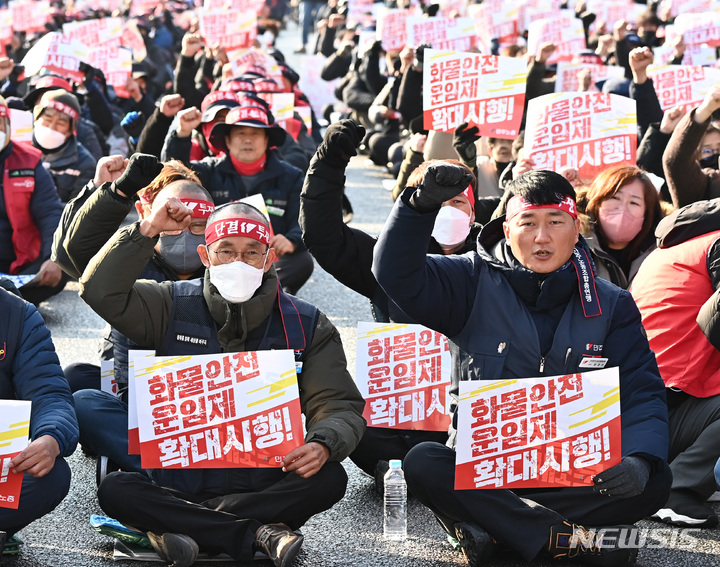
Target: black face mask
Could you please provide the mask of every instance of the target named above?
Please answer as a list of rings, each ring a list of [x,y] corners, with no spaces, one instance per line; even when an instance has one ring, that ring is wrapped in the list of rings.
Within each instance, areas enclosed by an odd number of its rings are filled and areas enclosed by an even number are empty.
[[[656,31],[644,31],[641,38],[644,45],[648,47],[655,47],[657,39],[656,38]]]
[[[718,163],[720,156],[720,154],[714,154],[706,158],[700,159],[699,162],[702,168],[709,168],[717,170],[720,169]]]

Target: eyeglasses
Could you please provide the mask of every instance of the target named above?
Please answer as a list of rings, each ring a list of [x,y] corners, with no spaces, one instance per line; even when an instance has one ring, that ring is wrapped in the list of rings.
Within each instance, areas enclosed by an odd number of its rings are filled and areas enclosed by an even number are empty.
[[[720,154],[720,148],[702,148],[699,152],[701,158],[706,158],[716,154]]]
[[[214,253],[218,261],[222,264],[229,264],[238,260],[238,258],[244,263],[256,268],[261,266],[269,250],[261,253],[256,250],[248,250],[240,252],[230,249],[224,249],[214,250],[207,246],[206,247],[208,251]]]
[[[190,224],[188,228],[189,232],[194,235],[204,235],[207,224],[207,222],[196,222]],[[164,231],[160,234],[163,236],[177,235],[181,234],[184,230],[172,230],[170,231]]]

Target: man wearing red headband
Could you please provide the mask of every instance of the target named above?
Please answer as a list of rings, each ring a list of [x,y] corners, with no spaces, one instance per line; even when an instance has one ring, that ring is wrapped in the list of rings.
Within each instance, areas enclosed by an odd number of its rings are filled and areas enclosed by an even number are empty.
[[[208,219],[204,243],[197,250],[207,270],[204,278],[178,282],[135,282],[161,234],[184,229],[190,221],[191,209],[174,196],[154,203],[150,216],[117,232],[80,277],[82,298],[98,313],[142,348],[155,349],[158,355],[188,355],[280,349],[292,349],[301,370],[298,375],[301,408],[306,417],[307,433],[304,444],[286,455],[280,468],[164,470],[148,471],[152,480],[140,472],[114,472],[101,482],[97,498],[104,511],[124,524],[146,531],[154,548],[166,562],[179,567],[193,565],[199,548],[212,553],[226,553],[238,561],[250,561],[257,550],[264,551],[278,567],[289,567],[301,545],[302,537],[293,532],[315,514],[332,507],[344,494],[348,478],[340,462],[354,449],[365,428],[362,412],[365,403],[348,372],[339,333],[328,319],[313,306],[282,291],[274,266],[269,222],[260,211],[245,203],[231,203],[216,209]]]
[[[548,171],[530,171],[509,184],[503,201],[507,213],[485,225],[478,238],[477,251],[461,256],[425,256],[427,244],[440,204],[463,191],[470,180],[464,170],[448,163],[429,167],[421,183],[407,188],[397,202],[375,249],[373,272],[391,299],[416,321],[448,336],[452,358],[452,425],[449,446],[432,443],[417,444],[406,456],[404,467],[409,489],[434,512],[450,535],[457,537],[471,565],[481,565],[492,553],[497,542],[511,548],[527,561],[543,556],[597,565],[633,565],[637,550],[631,524],[655,512],[666,501],[672,476],[667,465],[668,429],[664,387],[641,324],[638,310],[629,293],[595,276],[587,246],[579,235],[574,189],[561,175]],[[622,434],[622,462],[594,476],[594,486],[583,487],[474,490],[454,490],[458,384],[460,380],[498,380],[563,375],[600,367],[619,367]],[[619,537],[602,539],[604,532],[582,526],[613,526]]]

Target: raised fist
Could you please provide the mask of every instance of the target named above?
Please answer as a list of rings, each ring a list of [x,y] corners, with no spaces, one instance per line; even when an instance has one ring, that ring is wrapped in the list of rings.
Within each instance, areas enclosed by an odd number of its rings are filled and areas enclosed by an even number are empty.
[[[316,154],[319,159],[331,166],[345,168],[351,157],[357,155],[357,149],[365,135],[365,128],[349,119],[344,119],[330,125],[327,129],[323,141],[318,148]]]

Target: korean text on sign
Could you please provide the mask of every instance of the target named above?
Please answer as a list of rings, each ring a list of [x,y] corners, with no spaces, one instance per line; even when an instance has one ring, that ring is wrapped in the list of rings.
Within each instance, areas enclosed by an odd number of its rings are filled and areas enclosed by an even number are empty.
[[[435,49],[465,51],[476,45],[477,40],[474,23],[471,18],[456,18],[452,19],[439,17],[425,18],[418,16],[411,16],[406,19],[407,33],[407,45],[414,47],[424,44],[429,44]]]
[[[714,85],[720,83],[720,69],[707,68],[699,66],[677,65],[667,65],[665,66],[652,66],[648,68],[648,75],[652,80],[662,109],[666,110],[678,105],[684,105],[688,108],[698,105]]]
[[[455,489],[496,488],[528,488],[591,485],[593,476],[621,461],[619,373],[617,367],[595,371],[544,378],[460,382],[458,413],[458,427]]]
[[[504,138],[513,138],[517,135],[523,113],[526,79],[526,66],[521,59],[478,54],[426,49],[423,73],[423,99],[424,127],[429,130],[451,132],[463,122],[478,126],[480,135]]]
[[[552,42],[556,48],[552,55],[547,59],[546,64],[552,64],[562,60],[572,60],[575,55],[587,47],[583,25],[581,20],[577,18],[572,10],[559,10],[557,15],[551,18],[535,20],[529,24],[528,33],[528,54],[538,55],[540,45],[545,42]]]
[[[17,509],[19,504],[23,474],[14,474],[10,465],[13,458],[28,446],[31,409],[31,402],[14,400],[0,400],[0,451],[0,508],[6,508]]]
[[[582,178],[593,178],[610,164],[636,164],[636,144],[637,134],[635,101],[626,97],[605,93],[559,93],[541,96],[530,101],[528,105],[528,118],[525,137],[525,155],[535,162],[535,169],[547,169],[556,171],[569,166],[578,169]]]
[[[357,336],[356,381],[359,389],[366,401],[363,417],[367,420],[368,426],[384,428],[447,431],[450,423],[448,411],[450,378],[450,359],[447,340],[443,335],[419,325],[359,323]]]
[[[304,438],[293,352],[289,350],[267,351],[174,357],[134,357],[134,370],[141,456],[143,468],[214,468],[277,467],[287,453],[302,444]]]

